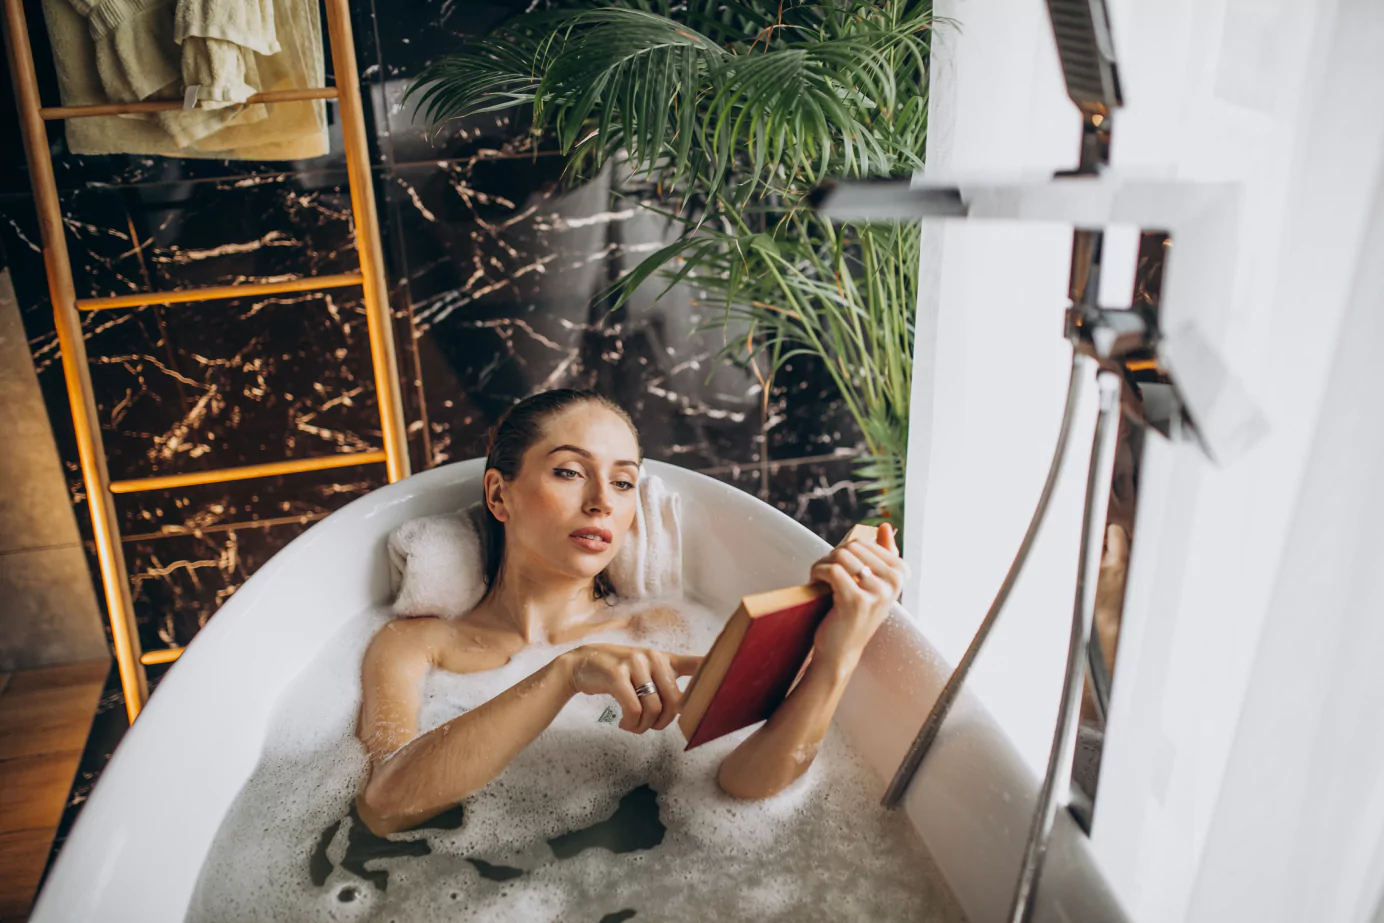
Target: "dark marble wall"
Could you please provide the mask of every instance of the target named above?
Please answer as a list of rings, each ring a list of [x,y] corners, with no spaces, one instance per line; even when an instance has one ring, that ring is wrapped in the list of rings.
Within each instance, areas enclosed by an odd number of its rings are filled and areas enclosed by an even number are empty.
[[[431,140],[399,100],[410,77],[435,58],[510,12],[505,4],[433,0],[357,0],[352,4],[397,335],[414,470],[480,455],[485,431],[505,407],[526,394],[555,385],[597,386],[629,408],[641,430],[648,456],[702,470],[756,494],[833,540],[863,511],[850,470],[858,436],[821,370],[801,361],[781,375],[766,402],[754,374],[715,361],[724,334],[698,329],[716,311],[682,289],[655,300],[659,285],[617,312],[591,299],[667,232],[605,175],[580,187],[562,182],[562,159],[529,140],[521,125],[493,116],[451,125]],[[381,445],[359,289],[95,313],[86,317],[86,337],[112,477],[123,478],[271,461]],[[67,154],[60,123],[49,127],[79,297],[347,271],[356,266],[341,144],[328,157],[293,163],[216,162],[132,156],[86,157]],[[145,649],[185,643],[258,566],[315,520],[385,482],[382,465],[117,497]],[[85,506],[23,155],[14,139],[0,153],[0,242],[13,279],[76,504]],[[46,103],[58,100],[38,3],[27,1]],[[17,132],[10,91],[4,90],[0,122]]]

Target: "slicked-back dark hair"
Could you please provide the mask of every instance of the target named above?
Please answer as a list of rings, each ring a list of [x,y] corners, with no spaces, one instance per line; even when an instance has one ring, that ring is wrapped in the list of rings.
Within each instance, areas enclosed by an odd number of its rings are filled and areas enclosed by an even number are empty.
[[[546,424],[551,418],[582,404],[595,403],[617,415],[628,425],[638,444],[638,432],[628,413],[612,400],[593,390],[555,389],[535,394],[520,401],[507,410],[490,431],[487,451],[486,470],[495,469],[508,482],[518,475],[525,453],[541,438]],[[505,561],[505,528],[485,504],[482,535],[485,557],[486,598],[496,590],[502,575]],[[603,570],[594,580],[594,594],[597,599],[613,597],[613,590],[607,575]]]

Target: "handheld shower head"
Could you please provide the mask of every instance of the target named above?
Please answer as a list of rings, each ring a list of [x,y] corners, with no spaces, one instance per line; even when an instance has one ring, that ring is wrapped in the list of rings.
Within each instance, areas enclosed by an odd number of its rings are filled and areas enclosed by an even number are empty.
[[[1047,0],[1054,37],[1069,97],[1085,115],[1106,117],[1123,103],[1107,9],[1105,0]]]

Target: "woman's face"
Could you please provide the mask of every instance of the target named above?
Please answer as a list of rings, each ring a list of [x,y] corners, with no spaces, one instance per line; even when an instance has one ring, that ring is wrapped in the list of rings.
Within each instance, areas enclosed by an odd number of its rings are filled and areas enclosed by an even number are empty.
[[[493,469],[485,473],[486,498],[492,512],[505,525],[507,562],[527,572],[549,570],[566,577],[592,579],[608,566],[633,522],[636,510],[639,446],[625,420],[598,403],[590,402],[574,406],[546,420],[543,435],[526,451],[517,475],[509,482]]]

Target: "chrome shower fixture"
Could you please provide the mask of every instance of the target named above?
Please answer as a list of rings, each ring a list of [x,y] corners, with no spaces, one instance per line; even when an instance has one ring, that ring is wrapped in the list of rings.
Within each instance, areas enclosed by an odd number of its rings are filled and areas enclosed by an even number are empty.
[[[1110,133],[1113,114],[1123,103],[1108,14],[1104,0],[1047,0],[1050,20],[1065,83],[1069,97],[1083,115],[1083,130],[1079,174],[1094,172],[1109,162]]]
[[[1069,438],[1081,383],[1096,371],[1101,391],[1100,409],[1090,458],[1070,641],[1057,722],[1008,917],[1012,923],[1031,920],[1061,786],[1070,776],[1081,689],[1089,662],[1097,657],[1090,639],[1095,575],[1100,563],[1106,502],[1111,489],[1114,440],[1122,410],[1169,438],[1192,441],[1213,461],[1224,462],[1254,442],[1267,428],[1254,402],[1194,323],[1184,322],[1171,337],[1163,331],[1164,302],[1175,302],[1185,318],[1211,312],[1228,295],[1239,190],[1232,184],[1126,179],[1109,168],[1110,138],[1122,95],[1106,0],[1046,0],[1067,94],[1083,116],[1079,165],[1044,182],[946,183],[889,180],[833,183],[819,189],[812,202],[824,216],[840,220],[901,220],[949,217],[1066,222],[1074,227],[1064,333],[1074,348],[1065,410],[1047,479],[1020,548],[976,634],[943,689],[881,800],[889,809],[898,805],[922,764],[1026,562],[1072,444]],[[1106,227],[1115,224],[1139,226],[1146,241],[1161,245],[1163,272],[1175,261],[1178,276],[1158,279],[1159,296],[1148,303],[1108,308],[1098,303]],[[1095,689],[1102,716],[1109,702],[1102,662]],[[1130,390],[1137,371],[1139,390]]]
[[[1084,112],[1106,114],[1123,104],[1108,14],[1104,0],[1046,0],[1057,50],[1069,96],[1075,105]]]

